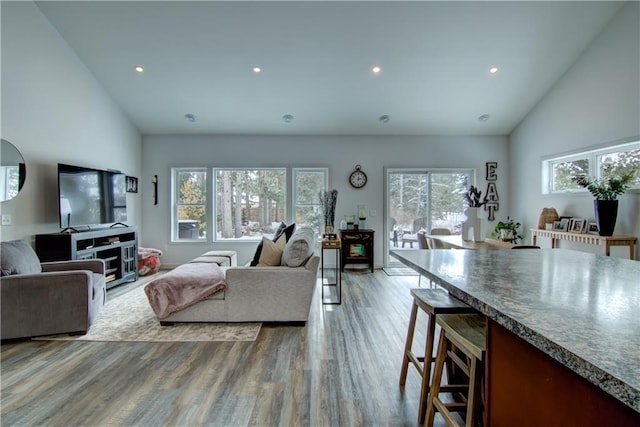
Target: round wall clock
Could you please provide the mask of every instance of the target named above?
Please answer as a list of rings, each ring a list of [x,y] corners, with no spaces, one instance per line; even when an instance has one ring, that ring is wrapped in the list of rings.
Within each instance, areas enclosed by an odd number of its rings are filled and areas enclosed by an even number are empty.
[[[360,188],[364,187],[367,182],[367,176],[364,171],[362,171],[360,165],[356,165],[355,170],[351,174],[349,180],[350,185],[355,188]]]

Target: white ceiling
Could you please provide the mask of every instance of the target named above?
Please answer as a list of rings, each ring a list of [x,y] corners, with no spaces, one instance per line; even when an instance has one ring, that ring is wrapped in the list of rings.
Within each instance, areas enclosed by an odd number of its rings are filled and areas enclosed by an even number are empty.
[[[622,5],[615,2],[341,2],[243,2],[196,2],[174,1],[147,2],[45,1],[36,4],[143,134],[291,134],[396,135],[437,134],[506,135],[516,126],[589,45]],[[191,124],[183,116],[189,112],[198,118]],[[290,124],[281,120],[286,113],[295,116]],[[146,68],[142,75],[133,70],[138,63]],[[370,68],[380,64],[382,72],[375,76]],[[477,120],[483,113],[492,116],[485,123]],[[384,125],[377,118],[389,114],[390,121]],[[264,69],[259,75],[251,72],[255,64]],[[494,76],[487,71],[494,65],[501,69]]]

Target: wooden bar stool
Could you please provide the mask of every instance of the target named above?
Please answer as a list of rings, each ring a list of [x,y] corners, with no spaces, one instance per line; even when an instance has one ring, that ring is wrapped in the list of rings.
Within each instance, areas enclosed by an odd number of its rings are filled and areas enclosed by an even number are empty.
[[[434,373],[428,403],[427,426],[433,426],[436,411],[440,412],[449,426],[462,426],[475,427],[481,415],[482,401],[482,382],[486,349],[486,318],[479,314],[471,314],[453,315],[445,314],[437,317],[436,321],[441,329]],[[441,386],[443,369],[447,360],[451,361],[458,368],[469,378],[468,384]],[[454,403],[445,403],[440,398],[440,393],[451,393],[454,397]],[[453,412],[466,412],[465,424],[460,423],[457,418],[453,417]],[[447,376],[450,383],[452,374],[448,370]]]
[[[423,423],[425,418],[429,388],[431,368],[431,364],[434,360],[433,351],[435,335],[436,317],[443,314],[470,313],[476,312],[473,308],[452,296],[447,292],[441,289],[411,289],[413,302],[404,351],[399,384],[404,388],[410,361],[421,377],[421,389],[418,414],[418,422]],[[415,355],[412,350],[413,339],[418,311],[418,307],[428,315],[426,342],[424,349],[424,357]]]

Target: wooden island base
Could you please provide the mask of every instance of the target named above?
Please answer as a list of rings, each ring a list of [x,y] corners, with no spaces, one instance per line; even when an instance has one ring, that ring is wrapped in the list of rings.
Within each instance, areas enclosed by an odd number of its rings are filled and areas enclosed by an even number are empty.
[[[488,425],[493,427],[506,426],[532,427],[547,426],[636,426],[640,425],[640,414],[611,396],[495,322],[491,321],[488,324],[488,354],[487,375]]]

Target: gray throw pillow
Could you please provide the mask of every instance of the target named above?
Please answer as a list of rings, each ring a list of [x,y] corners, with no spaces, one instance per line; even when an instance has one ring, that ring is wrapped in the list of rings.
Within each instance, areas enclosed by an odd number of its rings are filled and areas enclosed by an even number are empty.
[[[2,276],[17,274],[36,274],[42,271],[40,261],[32,247],[22,240],[14,240],[16,241],[2,242],[0,245],[0,254],[1,272]]]
[[[315,233],[311,227],[299,227],[293,234],[286,244],[283,252],[281,264],[290,267],[299,267],[306,263],[306,262],[313,253],[316,241]]]

